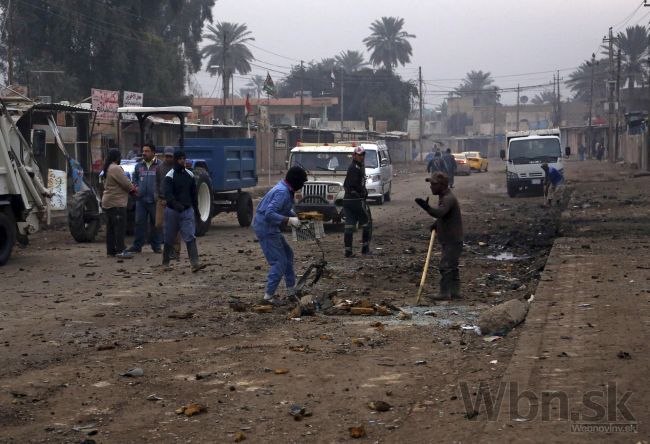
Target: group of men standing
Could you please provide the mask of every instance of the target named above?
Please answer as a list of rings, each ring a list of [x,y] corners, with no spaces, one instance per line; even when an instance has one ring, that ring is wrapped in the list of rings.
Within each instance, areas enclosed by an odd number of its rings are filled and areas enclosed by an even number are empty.
[[[443,155],[438,148],[434,153],[433,158],[428,162],[427,169],[428,173],[440,172],[446,174],[448,178],[449,187],[454,188],[454,177],[457,169],[457,165],[454,157],[449,148],[447,148]]]

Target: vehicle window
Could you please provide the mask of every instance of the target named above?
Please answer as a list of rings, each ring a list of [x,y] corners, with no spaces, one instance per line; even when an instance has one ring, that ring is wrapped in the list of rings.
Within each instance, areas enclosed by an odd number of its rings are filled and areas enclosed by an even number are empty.
[[[327,171],[339,171],[346,170],[352,161],[352,153],[332,152],[297,152],[291,154],[291,166],[300,166],[308,170]],[[365,163],[365,168],[377,168],[379,164],[378,161],[378,155],[376,150],[366,150]]]
[[[370,150],[366,149],[365,153],[365,167],[368,168],[377,168],[379,164],[378,162],[378,158],[377,151],[375,150]]]
[[[532,160],[543,162],[555,161],[557,158],[562,156],[560,145],[558,139],[533,139],[531,140],[513,140],[510,144],[508,157],[515,163],[526,163]]]

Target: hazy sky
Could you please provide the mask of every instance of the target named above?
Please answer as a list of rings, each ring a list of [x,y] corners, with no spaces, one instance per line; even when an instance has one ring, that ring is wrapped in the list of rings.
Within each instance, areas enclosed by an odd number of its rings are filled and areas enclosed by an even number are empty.
[[[369,57],[362,40],[370,34],[369,24],[382,16],[397,16],[405,19],[404,30],[417,36],[410,41],[414,49],[410,64],[397,69],[404,79],[416,79],[418,66],[422,67],[427,106],[441,103],[445,91],[455,87],[469,70],[490,71],[495,78],[495,84],[502,88],[524,85],[538,85],[551,82],[554,69],[566,79],[571,71],[598,49],[610,25],[616,33],[633,24],[647,25],[650,18],[650,7],[642,7],[643,0],[429,0],[218,0],[213,11],[214,20],[245,23],[255,39],[251,49],[257,60],[252,74],[266,75],[267,69],[286,72],[301,60],[308,61],[331,57],[344,50],[361,50]],[[205,96],[217,96],[220,92],[214,90],[216,78],[203,73],[196,76]],[[248,80],[235,76],[235,91],[244,86]],[[502,102],[514,102],[513,94],[503,94]],[[541,88],[521,92],[532,98]],[[274,79],[282,78],[282,73],[269,71]]]

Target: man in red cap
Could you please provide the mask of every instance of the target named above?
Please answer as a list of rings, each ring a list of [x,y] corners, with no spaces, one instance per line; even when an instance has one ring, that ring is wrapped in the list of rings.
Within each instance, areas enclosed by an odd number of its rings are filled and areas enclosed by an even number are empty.
[[[369,247],[371,227],[371,223],[366,201],[367,196],[365,167],[364,163],[365,159],[365,149],[358,145],[354,150],[352,157],[353,159],[347,171],[346,177],[343,186],[345,192],[343,202],[343,208],[345,220],[344,237],[345,253],[345,257],[354,257],[352,250],[353,234],[357,224],[362,231],[362,255],[371,255]]]

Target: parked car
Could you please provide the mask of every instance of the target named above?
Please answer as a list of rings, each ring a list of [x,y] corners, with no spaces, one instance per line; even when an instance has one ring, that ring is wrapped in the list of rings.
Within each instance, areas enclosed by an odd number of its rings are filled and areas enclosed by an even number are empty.
[[[471,169],[479,172],[483,171],[488,172],[488,160],[484,157],[483,157],[481,153],[477,151],[467,151],[462,154],[465,154],[468,161]]]
[[[466,156],[465,153],[453,153],[454,158],[457,166],[456,175],[471,175],[471,170],[470,165]]]

